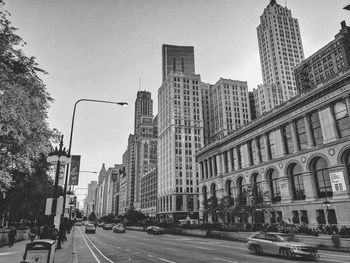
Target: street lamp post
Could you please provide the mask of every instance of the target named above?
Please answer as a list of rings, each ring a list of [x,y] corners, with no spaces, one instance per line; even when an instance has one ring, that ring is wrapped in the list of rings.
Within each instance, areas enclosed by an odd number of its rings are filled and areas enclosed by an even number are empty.
[[[54,220],[56,213],[57,208],[58,192],[58,184],[60,168],[61,164],[68,164],[69,160],[69,155],[66,151],[66,148],[63,148],[63,134],[60,139],[59,148],[52,149],[47,158],[47,162],[50,163],[56,163],[56,167],[55,180],[54,187],[53,200],[51,209],[51,213],[49,221],[49,225],[50,227],[54,225]],[[57,247],[58,249],[61,248],[60,238],[58,238],[58,242]]]
[[[70,133],[70,137],[68,151],[68,155],[72,154],[71,153],[72,144],[73,132],[74,123],[75,117],[76,107],[78,103],[83,101],[90,102],[105,103],[112,104],[116,104],[122,106],[126,106],[129,104],[126,102],[118,102],[101,100],[87,99],[80,99],[75,102],[73,111],[72,118]],[[66,197],[67,187],[69,175],[69,165],[68,163],[66,171],[64,187],[63,204],[62,217],[64,216],[65,208]]]

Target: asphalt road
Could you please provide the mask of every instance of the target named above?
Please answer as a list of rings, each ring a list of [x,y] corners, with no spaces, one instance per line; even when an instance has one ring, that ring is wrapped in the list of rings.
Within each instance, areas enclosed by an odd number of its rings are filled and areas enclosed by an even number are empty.
[[[74,246],[79,262],[90,263],[111,263],[115,262],[140,263],[154,262],[163,263],[193,263],[197,262],[204,263],[211,262],[220,263],[257,262],[262,263],[267,262],[271,263],[280,262],[314,262],[314,261],[302,259],[288,260],[275,256],[264,255],[262,256],[252,255],[247,249],[245,243],[212,239],[174,235],[150,235],[145,232],[127,230],[126,234],[113,233],[112,231],[97,228],[96,234],[84,234],[84,227],[76,227]],[[350,262],[350,253],[344,253],[331,251],[319,251],[320,257],[317,262],[323,262],[346,263]]]

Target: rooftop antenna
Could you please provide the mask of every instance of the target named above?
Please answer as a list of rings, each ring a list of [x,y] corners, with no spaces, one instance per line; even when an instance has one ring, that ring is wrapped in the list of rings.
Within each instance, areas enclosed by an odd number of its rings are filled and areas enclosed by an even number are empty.
[[[141,77],[139,77],[139,91],[141,91]]]
[[[287,1],[285,1],[285,6],[287,9]]]

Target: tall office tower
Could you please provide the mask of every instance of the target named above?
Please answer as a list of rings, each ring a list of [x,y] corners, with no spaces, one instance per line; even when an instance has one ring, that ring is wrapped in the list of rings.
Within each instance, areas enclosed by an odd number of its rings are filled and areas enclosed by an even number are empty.
[[[170,72],[181,72],[187,74],[195,74],[194,52],[194,48],[190,46],[178,46],[162,44],[162,80],[164,81],[167,77]]]
[[[346,25],[345,21],[341,21],[341,30],[336,34],[334,39],[326,45],[306,59],[295,68],[295,75],[297,87],[299,93],[304,93],[315,87],[320,86],[333,79],[343,72],[350,68],[350,27]]]
[[[106,170],[104,162],[99,173],[98,180],[98,185],[96,191],[96,215],[101,216],[102,216],[103,202],[103,187],[104,187],[103,183],[106,176]]]
[[[211,141],[215,141],[240,128],[240,127],[251,121],[247,81],[242,81],[220,78],[220,80],[210,88],[209,94],[210,100],[210,137]]]
[[[151,98],[151,93],[146,91],[138,91],[137,94],[137,98],[135,101],[135,107],[134,126],[134,133],[136,136],[136,131],[138,126],[140,123],[140,117],[143,116],[149,116],[153,117],[153,101]]]
[[[286,101],[295,96],[297,93],[293,70],[294,67],[303,60],[304,55],[298,22],[298,20],[292,17],[291,11],[287,7],[283,7],[275,2],[277,0],[271,0],[268,6],[265,8],[263,13],[260,17],[260,24],[257,28],[257,32],[261,66],[262,70],[263,84],[274,84],[281,87],[283,92],[283,101]]]
[[[136,151],[137,145],[135,135],[131,134],[130,133],[128,140],[128,147],[126,151],[124,152],[123,157],[123,164],[125,167],[125,174],[123,177],[123,187],[124,187],[123,191],[125,191],[123,194],[123,198],[125,198],[125,200],[120,200],[122,201],[120,214],[123,214],[128,210],[131,208],[134,208],[135,194],[135,172],[136,166],[135,168]]]
[[[203,120],[204,138],[204,145],[206,145],[210,143],[210,117],[209,98],[209,92],[212,85],[207,83],[201,82],[200,84],[201,88],[200,93],[201,91],[202,111]]]
[[[253,90],[255,105],[256,116],[258,117],[266,113],[279,105],[284,102],[283,95],[283,91],[281,86],[273,83],[269,83],[271,84],[258,85],[258,88]]]
[[[169,220],[185,219],[188,215],[192,218],[198,218],[198,209],[199,205],[198,200],[198,169],[194,155],[197,150],[204,146],[204,140],[201,93],[200,79],[200,75],[192,74],[184,74],[180,72],[170,72],[159,89],[158,92],[158,202],[158,213],[160,221]]]
[[[96,195],[97,181],[90,181],[90,183],[88,183],[88,190],[87,195],[84,201],[84,209],[85,215],[88,217],[93,211],[95,214],[95,204],[96,200],[95,197]]]
[[[139,111],[134,117],[139,119],[135,122],[135,139],[136,143],[135,170],[135,192],[134,209],[141,209],[141,185],[140,185],[142,176],[152,170],[156,169],[157,165],[157,134],[154,125],[157,125],[157,122],[154,122],[152,112],[153,101],[151,98],[151,93],[144,91],[138,91],[137,98],[135,104],[135,112]],[[139,107],[142,110],[138,110]]]

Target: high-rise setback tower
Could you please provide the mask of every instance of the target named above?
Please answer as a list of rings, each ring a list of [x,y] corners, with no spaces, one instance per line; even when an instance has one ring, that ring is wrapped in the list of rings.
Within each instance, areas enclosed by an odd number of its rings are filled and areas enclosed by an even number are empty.
[[[283,95],[283,101],[286,101],[293,97],[297,94],[297,91],[294,77],[293,68],[303,60],[304,55],[298,22],[298,20],[292,17],[291,10],[276,3],[276,0],[271,0],[260,17],[260,24],[257,28],[257,32],[261,65],[263,81],[264,85],[274,84],[281,87]]]
[[[162,81],[164,81],[170,72],[181,72],[185,74],[195,74],[194,51],[194,47],[190,46],[179,46],[162,44]]]

